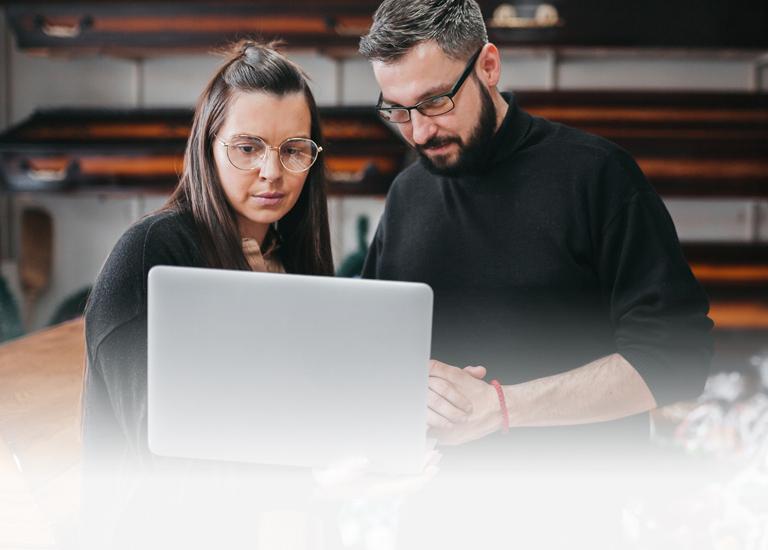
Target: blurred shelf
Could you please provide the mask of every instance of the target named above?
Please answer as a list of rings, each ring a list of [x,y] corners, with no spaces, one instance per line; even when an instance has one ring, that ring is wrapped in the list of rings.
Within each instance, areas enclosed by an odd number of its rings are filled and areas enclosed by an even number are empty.
[[[380,0],[295,0],[289,4],[275,0],[221,0],[215,4],[201,0],[145,0],[141,2],[98,0],[71,2],[2,0],[19,49],[49,53],[105,53],[132,57],[168,52],[205,52],[248,33],[269,40],[279,38],[292,48],[333,49],[356,53],[360,36],[368,32]],[[490,40],[500,46],[639,47],[757,49],[768,49],[768,7],[762,0],[736,0],[730,3],[681,0],[634,2],[613,2],[609,0],[552,0],[545,2],[478,0],[488,26]]]
[[[759,330],[768,332],[768,302],[721,302],[713,301],[710,305],[710,310],[709,317],[714,321],[716,330]]]
[[[609,139],[632,154],[658,193],[666,197],[768,197],[768,94],[665,92],[520,92],[516,94],[519,105],[529,112]]]
[[[122,189],[139,189],[147,192],[168,193],[177,185],[182,169],[184,152],[193,114],[190,109],[62,109],[38,110],[29,118],[0,136],[0,188],[10,192],[52,191],[58,192],[115,191]],[[395,176],[403,166],[407,147],[387,126],[372,107],[325,107],[320,110],[326,142],[325,149],[329,194],[385,194]]]
[[[714,320],[716,331],[768,331],[768,243],[749,243],[745,244],[688,244],[683,247],[685,255],[694,274],[707,293],[710,299],[710,317]],[[763,337],[768,346],[768,333],[764,333]]]

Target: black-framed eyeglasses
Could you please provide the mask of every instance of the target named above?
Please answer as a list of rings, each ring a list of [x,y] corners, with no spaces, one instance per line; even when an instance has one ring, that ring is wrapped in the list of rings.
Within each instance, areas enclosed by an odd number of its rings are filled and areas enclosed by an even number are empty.
[[[245,171],[254,170],[261,165],[269,149],[277,149],[281,165],[287,170],[293,172],[302,172],[307,170],[313,165],[323,148],[310,139],[304,138],[288,138],[278,146],[269,146],[259,137],[244,135],[236,135],[231,138],[229,142],[225,142],[216,135],[217,140],[226,147],[227,157],[230,162],[235,168]]]
[[[483,49],[481,48],[471,57],[462,73],[450,91],[447,93],[426,99],[410,107],[390,106],[383,105],[383,93],[380,94],[376,108],[377,112],[387,121],[395,123],[404,123],[411,120],[410,110],[415,109],[423,115],[431,117],[438,116],[449,112],[455,108],[453,98],[458,92],[465,81],[471,73],[478,58]]]

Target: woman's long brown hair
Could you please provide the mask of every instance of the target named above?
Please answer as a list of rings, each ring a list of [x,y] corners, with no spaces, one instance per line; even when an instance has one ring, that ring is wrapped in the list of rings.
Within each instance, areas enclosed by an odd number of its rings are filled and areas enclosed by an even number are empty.
[[[311,114],[311,139],[320,146],[324,145],[319,113],[305,74],[299,67],[277,52],[272,45],[263,45],[245,39],[234,46],[227,61],[210,82],[198,102],[184,159],[184,168],[179,185],[162,210],[183,210],[193,216],[202,241],[203,251],[209,267],[250,270],[243,252],[240,233],[233,209],[227,201],[218,178],[213,152],[215,135],[221,127],[237,93],[264,93],[280,98],[292,94],[302,94]],[[310,169],[302,191],[295,205],[275,226],[281,241],[280,256],[288,272],[317,275],[334,275],[324,180],[325,164],[322,154]]]

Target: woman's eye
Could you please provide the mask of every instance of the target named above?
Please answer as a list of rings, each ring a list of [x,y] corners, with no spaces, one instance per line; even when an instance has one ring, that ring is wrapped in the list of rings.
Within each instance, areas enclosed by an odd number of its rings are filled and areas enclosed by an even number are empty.
[[[254,146],[250,145],[238,145],[237,147],[239,151],[245,154],[252,154],[255,150]]]

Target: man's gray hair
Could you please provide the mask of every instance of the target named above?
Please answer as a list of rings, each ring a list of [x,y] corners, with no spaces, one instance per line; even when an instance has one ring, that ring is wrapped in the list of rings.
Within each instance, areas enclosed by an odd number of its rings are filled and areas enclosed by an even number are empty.
[[[446,55],[452,58],[463,61],[467,60],[488,41],[486,26],[479,6],[475,0],[384,0],[375,12],[373,24],[369,33],[361,38],[359,52],[370,61],[378,61],[386,63],[395,63],[419,43],[427,41],[434,41]]]

